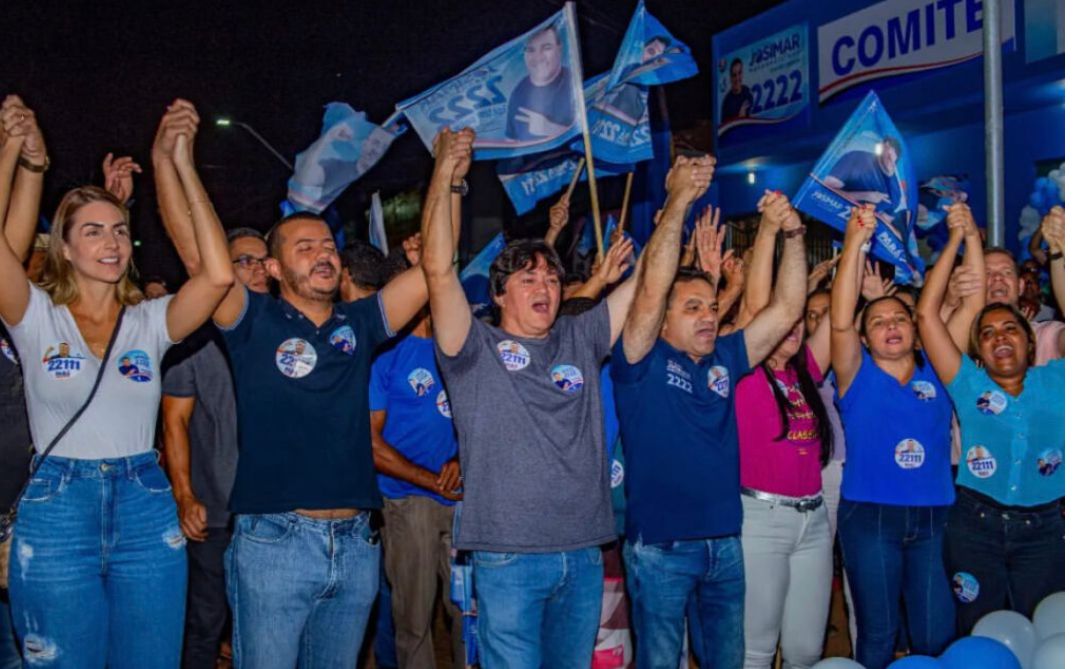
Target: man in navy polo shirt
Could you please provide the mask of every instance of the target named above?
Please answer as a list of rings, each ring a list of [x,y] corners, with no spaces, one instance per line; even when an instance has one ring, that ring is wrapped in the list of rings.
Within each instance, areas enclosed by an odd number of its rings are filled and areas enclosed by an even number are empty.
[[[650,247],[644,252],[641,283],[621,339],[614,348],[612,366],[622,443],[625,450],[627,501],[625,557],[637,636],[637,667],[670,669],[678,665],[684,637],[686,611],[692,602],[702,626],[701,666],[713,669],[741,667],[744,659],[743,638],[744,573],[740,542],[741,516],[737,438],[733,394],[738,380],[766,357],[802,315],[806,277],[803,226],[785,196],[772,192],[760,200],[761,224],[783,230],[784,247],[777,284],[770,304],[743,330],[718,338],[717,296],[711,277],[699,271],[678,269],[682,221],[701,190],[678,182],[667,184],[669,195]]]

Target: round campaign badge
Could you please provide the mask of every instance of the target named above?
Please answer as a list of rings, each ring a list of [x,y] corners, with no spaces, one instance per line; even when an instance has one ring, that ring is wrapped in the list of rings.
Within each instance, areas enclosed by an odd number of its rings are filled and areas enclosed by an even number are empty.
[[[1048,449],[1040,453],[1037,461],[1038,471],[1040,475],[1048,477],[1053,475],[1063,463],[1063,454],[1060,450],[1054,449]]]
[[[422,368],[415,368],[408,376],[408,381],[416,397],[423,397],[429,393],[433,388],[435,384],[435,379],[429,370]]]
[[[551,370],[550,375],[553,382],[556,387],[567,394],[572,394],[580,390],[583,386],[583,376],[579,369],[573,365],[562,364],[554,366]]]
[[[445,390],[441,390],[437,395],[436,404],[439,413],[446,418],[451,419],[452,415],[451,409],[447,394]]]
[[[499,353],[501,360],[508,371],[519,371],[526,368],[530,364],[531,358],[530,352],[521,344],[513,340],[503,340],[497,344],[497,349]]]
[[[150,358],[145,351],[135,349],[124,353],[118,358],[118,370],[121,375],[130,380],[140,383],[145,383],[151,381],[153,377],[153,370]]]
[[[18,365],[19,363],[18,359],[13,349],[8,341],[4,338],[0,337],[0,352],[14,364]]]
[[[331,333],[329,341],[332,347],[348,355],[353,355],[356,348],[356,337],[353,329],[349,324],[338,327]]]
[[[308,375],[315,368],[317,361],[317,353],[313,345],[301,338],[290,338],[281,343],[276,350],[275,363],[282,374],[290,378],[298,379]]]
[[[976,477],[984,479],[994,475],[997,468],[997,462],[989,450],[983,446],[978,445],[969,448],[966,454],[966,462],[968,470]]]
[[[81,353],[73,350],[68,342],[60,342],[48,347],[42,357],[42,364],[46,374],[57,380],[66,380],[79,374],[86,367],[86,358]]]
[[[986,415],[998,415],[1007,407],[1007,400],[1004,394],[999,391],[985,391],[978,398],[976,404],[979,411]]]
[[[900,468],[907,469],[915,469],[920,467],[924,464],[925,452],[924,447],[916,440],[908,438],[901,441],[895,446],[895,459],[896,463]]]
[[[708,381],[708,388],[723,398],[728,398],[730,391],[730,380],[728,370],[725,366],[716,365],[711,367],[708,371],[707,379]]]
[[[936,398],[937,394],[935,387],[932,383],[922,380],[918,380],[911,383],[911,388],[917,398],[922,401],[931,401]]]
[[[611,464],[611,488],[617,488],[624,482],[624,468],[621,462],[614,460]]]
[[[967,603],[973,602],[978,596],[980,592],[980,585],[977,579],[972,574],[965,572],[956,572],[952,578],[952,588],[956,597],[960,602]]]

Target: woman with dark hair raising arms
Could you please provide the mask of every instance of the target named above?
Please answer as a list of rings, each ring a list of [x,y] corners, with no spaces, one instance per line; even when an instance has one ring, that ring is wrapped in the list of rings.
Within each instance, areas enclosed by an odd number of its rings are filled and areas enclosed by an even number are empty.
[[[975,303],[961,307],[971,328],[951,331],[937,317],[951,273],[951,261],[965,238],[966,258],[978,276],[985,275],[981,240],[967,209],[952,210],[948,218],[950,238],[929,278],[918,305],[918,322],[926,353],[954,402],[962,430],[962,456],[957,477],[958,497],[948,516],[947,560],[958,605],[958,633],[966,635],[984,614],[1008,607],[1030,618],[1036,605],[1047,595],[1065,589],[1064,459],[1065,371],[1063,358],[1035,367],[1035,335],[1025,317],[1014,307],[1000,302],[983,306],[984,293],[977,294]]]
[[[916,345],[916,329],[908,306],[893,295],[871,300],[862,311],[859,330],[854,323],[861,268],[877,223],[871,206],[854,208],[847,225],[842,255],[831,293],[831,356],[837,380],[837,402],[845,431],[847,454],[838,517],[838,531],[857,618],[856,660],[868,669],[882,669],[893,660],[901,597],[905,603],[912,652],[937,656],[953,637],[954,609],[942,558],[944,529],[948,510],[954,499],[950,465],[951,400]]]
[[[160,394],[160,359],[167,349],[206,321],[233,281],[224,233],[195,171],[191,147],[198,117],[182,100],[169,108],[160,131],[170,135],[173,166],[184,186],[192,229],[204,259],[203,267],[173,296],[145,301],[132,279],[132,244],[127,209],[110,192],[91,186],[75,188],[63,197],[55,217],[41,286],[29,282],[6,236],[0,240],[0,314],[24,363],[26,399],[37,465],[20,500],[11,551],[10,592],[13,617],[27,662],[32,666],[136,669],[176,667],[180,663],[186,579],[186,555],[170,487],[153,449]],[[8,98],[0,138],[0,182],[10,184],[14,169],[44,171],[48,164],[32,114],[19,100]],[[140,368],[139,375],[124,374],[122,359]]]

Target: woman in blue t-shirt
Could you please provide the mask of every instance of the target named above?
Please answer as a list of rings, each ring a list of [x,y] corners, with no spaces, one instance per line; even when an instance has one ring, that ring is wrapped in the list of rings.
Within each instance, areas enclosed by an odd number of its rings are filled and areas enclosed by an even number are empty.
[[[948,510],[954,499],[950,466],[951,403],[945,390],[916,347],[916,330],[909,308],[899,299],[888,295],[868,302],[856,327],[854,320],[861,269],[876,223],[873,207],[867,205],[853,209],[847,227],[843,250],[832,290],[831,311],[832,364],[837,378],[837,402],[844,428],[847,452],[838,517],[838,532],[857,617],[856,660],[868,669],[882,669],[894,659],[895,640],[900,624],[900,597],[904,600],[911,651],[925,655],[938,655],[953,637],[954,608],[942,557],[944,529]]]
[[[967,258],[974,257],[976,275],[985,275],[980,235],[968,221],[953,221],[949,213],[950,239],[931,273],[917,309],[920,331],[928,356],[954,402],[962,430],[962,456],[957,476],[958,497],[948,516],[947,561],[958,606],[957,632],[966,635],[984,614],[1008,607],[1030,618],[1041,598],[1064,589],[1065,574],[1064,469],[1065,371],[1063,358],[1039,367],[1034,366],[1036,339],[1028,321],[1017,309],[1002,302],[981,306],[985,294],[979,290],[978,303],[960,308],[973,323],[969,331],[953,332],[937,318],[957,250],[965,235]],[[969,358],[961,353],[969,347]]]

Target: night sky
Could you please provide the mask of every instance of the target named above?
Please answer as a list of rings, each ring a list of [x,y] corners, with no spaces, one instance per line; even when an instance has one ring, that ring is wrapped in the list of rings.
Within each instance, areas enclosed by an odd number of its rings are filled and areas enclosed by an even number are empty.
[[[494,47],[522,33],[559,10],[559,0],[475,0],[439,2],[411,0],[348,2],[40,2],[5,0],[0,41],[0,96],[16,91],[38,114],[52,159],[42,211],[49,217],[62,192],[75,184],[101,181],[100,161],[107,151],[134,156],[148,171],[136,179],[135,233],[144,243],[137,258],[146,273],[150,264],[167,266],[165,274],[178,271],[156,220],[148,154],[157,123],[167,104],[176,96],[191,99],[203,117],[196,152],[200,170],[226,228],[247,225],[265,230],[277,217],[277,203],[284,198],[289,172],[240,128],[218,129],[213,120],[222,114],[251,124],[290,160],[317,137],[324,103],[346,101],[379,123],[392,113],[394,104],[452,75]],[[776,0],[654,0],[647,9],[692,48],[701,68],[699,76],[665,87],[671,123],[678,130],[710,116],[710,35],[780,3]],[[635,4],[634,0],[591,0],[577,4],[585,78],[609,69]],[[338,202],[346,212],[377,186],[390,193],[424,182],[432,161],[412,130],[393,145],[380,164],[344,193]]]

